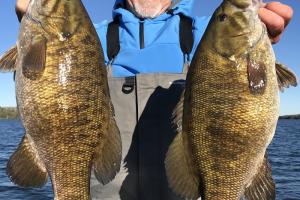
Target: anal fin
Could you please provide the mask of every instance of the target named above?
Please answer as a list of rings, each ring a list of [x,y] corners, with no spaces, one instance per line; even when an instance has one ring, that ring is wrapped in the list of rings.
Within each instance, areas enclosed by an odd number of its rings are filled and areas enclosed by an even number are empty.
[[[33,145],[29,135],[25,134],[25,135],[17,150],[15,152],[10,158],[7,164],[7,174],[10,178],[12,182],[22,187],[41,187],[46,184],[48,178],[48,174],[46,169],[37,152],[37,151]]]
[[[10,72],[15,71],[15,67],[17,56],[17,48],[18,47],[14,46],[3,55],[0,59],[0,72]]]
[[[200,195],[199,187],[200,181],[200,177],[196,173],[191,162],[191,158],[189,158],[183,143],[182,133],[179,133],[175,138],[170,146],[166,156],[165,163],[166,172],[168,181],[170,187],[175,193],[181,197],[188,199],[197,199]]]
[[[272,177],[271,168],[267,158],[266,154],[263,162],[262,165],[258,171],[252,182],[250,186],[249,186],[245,189],[244,198],[246,200],[275,200],[276,194],[275,188],[275,184]]]
[[[296,87],[297,85],[297,78],[295,74],[288,68],[282,64],[281,64],[277,62],[276,65],[276,71],[277,77],[279,88],[282,92],[284,89],[284,88],[288,88],[290,85]]]
[[[100,182],[104,185],[108,183],[112,180],[113,180],[116,175],[119,171],[121,166],[122,156],[122,146],[120,133],[115,121],[114,118],[111,118],[108,132],[107,133],[107,137],[103,139],[105,139],[104,143],[98,145],[98,146],[95,151],[94,161],[93,164],[94,168],[95,176],[99,182]]]

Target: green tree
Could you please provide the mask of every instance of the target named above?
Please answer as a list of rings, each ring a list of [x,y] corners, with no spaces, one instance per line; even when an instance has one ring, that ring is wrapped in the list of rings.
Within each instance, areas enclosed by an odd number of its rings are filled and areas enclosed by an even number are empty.
[[[18,117],[18,112],[16,108],[12,107],[0,107],[0,119],[17,119]]]

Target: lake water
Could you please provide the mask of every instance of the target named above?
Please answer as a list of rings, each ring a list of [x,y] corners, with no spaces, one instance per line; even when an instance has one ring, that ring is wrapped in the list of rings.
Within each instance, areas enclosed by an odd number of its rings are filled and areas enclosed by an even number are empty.
[[[269,149],[269,156],[272,166],[273,176],[276,182],[277,192],[277,200],[300,200],[300,139],[299,141],[300,133],[300,120],[280,120],[277,129],[275,137]],[[6,164],[10,155],[12,154],[17,147],[23,135],[24,129],[19,121],[11,120],[0,120],[0,200],[49,200],[53,199],[51,186],[49,183],[44,187],[40,189],[26,189],[17,187],[11,183],[6,174]]]

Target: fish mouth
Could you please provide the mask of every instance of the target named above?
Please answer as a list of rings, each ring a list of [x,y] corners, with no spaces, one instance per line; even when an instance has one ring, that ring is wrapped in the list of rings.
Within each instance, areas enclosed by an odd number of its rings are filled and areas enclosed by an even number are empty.
[[[244,36],[250,34],[252,32],[248,31],[250,32],[242,33],[235,35],[229,36],[232,38],[234,38]]]

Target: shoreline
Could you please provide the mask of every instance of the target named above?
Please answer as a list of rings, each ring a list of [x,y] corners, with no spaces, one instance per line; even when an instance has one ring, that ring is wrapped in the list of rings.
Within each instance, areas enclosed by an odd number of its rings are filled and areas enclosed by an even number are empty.
[[[10,119],[19,119],[18,112],[17,108],[15,107],[0,107],[0,118],[1,120]]]
[[[279,119],[295,119],[293,120],[297,119],[300,119],[300,114],[296,115],[288,115],[280,116]]]
[[[1,107],[0,105],[0,120],[19,120],[18,111],[16,107]],[[300,119],[300,114],[297,114],[293,115],[287,115],[279,116],[279,119]]]

